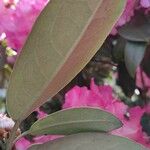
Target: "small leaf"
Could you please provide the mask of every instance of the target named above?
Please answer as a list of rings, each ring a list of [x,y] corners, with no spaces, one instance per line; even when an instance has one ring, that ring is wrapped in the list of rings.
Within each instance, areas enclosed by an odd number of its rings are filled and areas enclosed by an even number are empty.
[[[29,37],[15,65],[10,81],[7,96],[7,109],[10,115],[14,120],[18,120],[20,121],[24,119],[34,110],[45,102],[46,102],[48,98],[52,97],[76,76],[76,75],[88,62],[93,56],[103,43],[119,16],[120,16],[126,2],[127,1],[113,0],[51,0],[46,7],[39,17],[34,26],[32,32]]]
[[[27,134],[38,135],[49,134],[64,135],[77,133],[82,132],[102,131],[105,132],[113,130],[117,128],[121,127],[122,124],[116,117],[109,113],[99,109],[89,108],[73,108],[75,109],[70,109],[59,111],[50,115],[47,117],[40,120],[39,120],[32,125],[29,131],[27,131]]]
[[[144,56],[145,51],[146,47],[146,43],[129,42],[128,43],[127,41],[125,48],[125,55],[124,53],[125,57],[124,55],[125,59],[125,63],[128,71],[132,78],[133,77],[134,79],[135,75],[136,69],[141,62]]]
[[[102,133],[79,133],[81,134],[72,135],[49,142],[39,145],[34,145],[28,150],[147,150],[141,145],[136,143],[125,138],[120,137]]]

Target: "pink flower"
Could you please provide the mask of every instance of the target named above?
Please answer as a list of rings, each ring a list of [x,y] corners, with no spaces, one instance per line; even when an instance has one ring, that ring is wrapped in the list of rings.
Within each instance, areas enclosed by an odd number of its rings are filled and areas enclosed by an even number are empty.
[[[76,107],[87,106],[94,107],[98,107],[98,108],[106,110],[112,113],[119,118],[123,118],[122,117],[126,112],[127,106],[125,105],[119,100],[114,97],[113,94],[112,88],[109,86],[98,86],[95,84],[93,79],[92,78],[90,89],[87,89],[87,87],[80,87],[76,86],[69,91],[65,96],[65,102],[63,106],[64,110],[65,108]],[[119,106],[119,110],[118,108]]]
[[[147,96],[150,97],[150,79],[147,75],[142,69],[140,66],[139,66],[136,71],[136,84],[141,90],[145,90],[146,89],[147,90],[146,93]]]
[[[38,115],[37,117],[38,119],[46,117],[48,115],[46,113],[42,111],[38,108],[39,109],[34,110],[37,111]]]
[[[34,143],[39,144],[40,144],[53,140],[57,139],[64,136],[56,135],[46,135],[48,136],[43,136],[35,137],[34,139]]]
[[[1,17],[0,26],[0,36],[2,32],[6,33],[8,44],[11,47],[15,49],[20,50],[24,44],[26,40],[26,39],[30,32],[34,22],[46,4],[48,0],[20,0],[19,2],[15,4],[15,7],[11,8],[5,7],[5,3],[2,1],[0,1],[0,19]],[[9,0],[8,2],[10,2]]]
[[[135,108],[131,108],[128,113],[129,117],[128,115],[128,119],[124,117],[124,119],[122,119],[123,125],[122,127],[112,132],[113,134],[122,136],[127,137],[133,139],[137,141],[139,139],[140,139],[143,134],[142,132],[142,128],[140,124],[140,120],[144,112],[144,109],[142,109],[139,107],[133,107]]]
[[[31,143],[31,142],[24,138],[21,138],[20,140],[16,142],[15,146],[16,150],[26,150],[30,147]]]
[[[128,0],[125,8],[123,13],[119,19],[115,26],[112,30],[111,33],[112,35],[116,35],[117,33],[117,27],[123,26],[125,23],[129,22],[131,18],[134,14],[134,11],[136,6],[137,0]]]
[[[150,0],[141,0],[140,2],[141,6],[145,8],[149,8],[150,6]]]
[[[86,106],[92,103],[90,103],[90,91],[86,88],[88,87],[79,88],[81,87],[76,86],[68,92],[65,96],[65,102],[63,106],[64,110],[66,108],[75,107]],[[93,103],[91,104],[93,105],[95,104]]]
[[[26,150],[33,144],[42,144],[49,141],[62,137],[63,136],[52,135],[48,135],[46,136],[42,136],[36,137],[32,140],[34,141],[30,141],[25,138],[24,137],[18,140],[15,145],[16,150]]]
[[[116,130],[112,131],[112,134],[121,136],[131,138],[129,139],[135,140],[135,141],[144,145],[149,148],[150,148],[150,142],[147,135],[142,131],[142,127],[140,123],[141,118],[145,111],[145,108],[143,108],[143,109],[138,106],[137,107],[131,108],[128,113],[129,115],[129,119],[125,118],[122,120],[123,124],[124,125],[120,128]]]

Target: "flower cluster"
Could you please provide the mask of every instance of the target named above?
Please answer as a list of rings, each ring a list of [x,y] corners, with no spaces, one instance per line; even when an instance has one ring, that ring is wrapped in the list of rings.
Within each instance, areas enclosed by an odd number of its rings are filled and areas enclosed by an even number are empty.
[[[47,2],[47,0],[20,0],[19,2],[14,0],[1,0],[0,3],[0,35],[5,32],[8,43],[9,46],[17,50],[20,50],[25,42],[25,41],[31,30],[32,26],[35,21],[37,17],[40,13],[42,9],[43,9]],[[11,7],[12,6],[14,7]]]

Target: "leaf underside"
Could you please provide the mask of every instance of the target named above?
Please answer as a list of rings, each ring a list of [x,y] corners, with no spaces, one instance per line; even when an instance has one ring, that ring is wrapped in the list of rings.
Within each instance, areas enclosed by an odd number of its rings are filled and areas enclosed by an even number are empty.
[[[28,149],[31,150],[70,150],[146,150],[146,148],[136,143],[125,138],[120,137],[102,133],[81,133],[79,134],[78,134],[67,136],[63,138],[58,139],[41,145],[35,145]]]
[[[75,76],[88,62],[100,47],[104,41],[111,30],[116,21],[120,15],[124,7],[126,1],[114,0],[51,0],[38,18],[28,39],[20,55],[17,60],[11,77],[7,94],[7,109],[11,117],[15,120],[22,120],[26,118],[32,111],[44,103],[48,98],[53,96],[60,90],[70,81],[75,77]]]
[[[118,128],[122,126],[122,124],[116,117],[109,113],[105,111],[99,109],[89,108],[83,107],[85,108],[78,108],[70,109],[59,111],[48,116],[47,117],[40,120],[39,120],[33,124],[27,133],[27,134],[38,135],[50,134],[63,135],[73,134],[83,132],[94,132],[98,131],[105,132],[111,131]]]
[[[124,55],[125,59],[125,63],[128,71],[130,75],[130,76],[134,78],[135,76],[136,70],[137,68],[140,64],[144,56],[145,51],[146,47],[146,43],[145,43],[129,42],[129,40],[126,44],[125,49],[125,53]]]
[[[121,27],[118,31],[121,36],[126,39],[130,41],[143,42],[149,42],[150,40],[150,23],[148,18],[145,14],[141,13],[135,12],[134,18],[128,23]]]

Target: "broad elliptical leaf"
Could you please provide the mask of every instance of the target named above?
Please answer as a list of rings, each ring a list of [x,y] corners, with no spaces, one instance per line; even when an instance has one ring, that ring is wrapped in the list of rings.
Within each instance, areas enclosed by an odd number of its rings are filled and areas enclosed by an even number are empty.
[[[31,150],[70,150],[129,150],[147,150],[142,145],[138,144],[137,143],[125,138],[107,134],[101,133],[82,133],[78,134],[67,136],[63,138],[58,139],[41,145],[35,145],[28,149]]]
[[[59,135],[65,135],[78,133],[85,132],[108,132],[118,128],[122,126],[122,123],[113,115],[105,111],[99,109],[91,108],[71,108],[73,109],[68,109],[59,111],[48,116],[44,118],[39,120],[32,125],[30,129],[26,132],[27,134],[36,135],[52,134]]]
[[[42,104],[50,97],[52,97],[60,90],[69,82],[73,79],[78,72],[84,67],[93,56],[103,43],[107,36],[110,32],[113,26],[121,14],[125,5],[126,1],[118,0],[51,0],[38,18],[28,39],[18,58],[16,63],[11,77],[7,94],[7,109],[10,115],[14,120],[18,120],[20,121],[26,118],[31,112]]]

